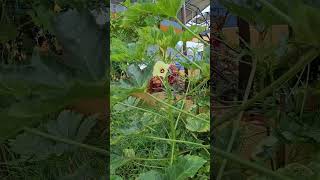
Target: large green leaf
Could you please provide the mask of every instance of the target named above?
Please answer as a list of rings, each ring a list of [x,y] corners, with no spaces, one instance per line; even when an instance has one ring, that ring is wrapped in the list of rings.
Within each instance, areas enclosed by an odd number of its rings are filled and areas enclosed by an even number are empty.
[[[128,52],[129,50],[126,43],[117,38],[112,38],[111,43],[111,54],[110,58],[112,62],[122,61],[126,61],[130,58]]]
[[[128,97],[125,101],[121,102],[124,103],[122,104],[115,104],[117,105],[113,106],[113,111],[117,112],[118,113],[122,113],[127,111],[131,111],[135,109],[134,108],[126,106],[127,105],[128,105],[133,106],[133,107],[137,106],[140,101],[140,100],[134,97],[130,97],[132,96]],[[125,105],[122,105],[124,104],[127,104]]]
[[[258,6],[257,7],[258,2],[253,2],[249,0],[241,1],[240,2],[235,0],[222,0],[221,2],[223,5],[225,7],[233,14],[242,18],[248,22],[254,24],[258,25],[262,25],[266,27],[270,26],[274,24],[278,24],[283,22],[279,17],[275,16],[273,12],[266,8],[262,8]]]
[[[164,179],[169,180],[184,180],[189,178],[193,178],[197,173],[198,171],[207,161],[202,158],[198,156],[188,155],[184,156],[182,156],[178,158],[176,162],[171,166],[166,169],[165,172]]]
[[[123,25],[126,27],[131,26],[131,25],[136,23],[141,20],[142,17],[145,17],[149,15],[153,15],[158,14],[158,7],[153,3],[136,3],[132,5],[128,4],[126,5],[129,5],[127,9],[124,13],[124,17],[122,21]]]
[[[119,84],[115,84],[110,86],[111,92],[110,91],[111,100],[110,98],[111,105],[112,107],[119,102],[123,101],[124,100],[129,97],[131,93],[136,92],[142,92],[145,90],[142,88],[127,88],[119,87]]]
[[[8,114],[9,115],[13,117],[22,118],[40,117],[46,114],[48,114],[60,109],[61,109],[66,106],[66,96],[62,96],[62,97],[43,100],[37,99],[25,101],[20,102],[12,104],[9,109]]]
[[[202,32],[206,30],[206,28],[202,26],[193,25],[189,27],[190,30],[196,34],[200,34]],[[192,40],[193,37],[194,39],[194,34],[188,31],[183,31],[182,36],[182,41],[184,41],[184,42]]]
[[[113,154],[111,154],[110,172],[110,174],[113,174],[111,175],[115,174],[115,171],[119,168],[131,161],[130,159],[126,158]]]
[[[318,20],[320,17],[320,11],[319,13],[320,8],[313,7],[305,4],[298,0],[293,0],[290,5],[289,8],[290,8],[289,15],[294,21],[291,25],[294,32],[295,39],[299,42],[303,42],[304,43],[313,45],[318,46],[320,45],[320,36],[319,34],[320,28],[319,26],[320,24]]]
[[[138,65],[134,64],[129,65],[127,72],[127,73],[129,77],[128,79],[124,79],[120,81],[120,87],[124,89],[141,89],[146,88],[146,84],[147,85],[152,74],[153,63],[151,63],[143,70],[141,70]]]
[[[147,172],[146,172],[139,175],[139,177],[135,180],[163,180],[163,175],[161,173],[154,170],[152,170]]]
[[[91,128],[96,124],[96,117],[92,116],[85,118],[80,114],[75,113],[70,111],[62,111],[57,118],[57,119],[49,121],[44,127],[45,131],[50,134],[58,137],[70,139],[79,142],[83,142],[90,132]],[[52,154],[60,155],[65,152],[74,150],[77,147],[63,143],[58,143],[45,138],[30,134],[24,133],[17,136],[15,140],[10,143],[12,151],[27,157],[33,157],[37,160],[46,158]]]
[[[159,46],[162,50],[166,51],[169,47],[174,48],[175,48],[176,44],[182,39],[182,35],[175,32],[174,28],[173,26],[169,26],[168,31],[163,31],[158,28],[154,27],[147,27],[143,28],[138,31],[139,35],[139,40],[149,45],[155,45]],[[186,38],[188,36],[186,32],[185,34]]]
[[[76,74],[79,77],[86,80],[98,80],[104,77],[107,69],[106,64],[105,50],[106,38],[106,33],[105,29],[99,27],[96,23],[93,17],[88,10],[84,10],[80,12],[75,10],[69,10],[61,14],[55,18],[53,25],[55,34],[59,42],[61,43],[65,50],[64,55],[65,62],[64,63],[79,70]]]
[[[18,66],[12,65],[6,66],[4,65],[0,66],[0,74],[1,84],[0,89],[11,89],[10,93],[14,95],[18,95],[27,94],[32,90],[34,95],[41,91],[46,91],[51,93],[58,90],[69,87],[69,83],[71,71],[64,68],[63,64],[59,64],[57,60],[53,59],[49,59],[48,57],[40,56],[39,51],[35,50],[32,56],[31,60],[31,64]],[[49,63],[46,61],[52,61],[53,61]]]
[[[34,118],[34,121],[40,122],[36,117],[40,117],[60,110],[68,105],[72,105],[84,99],[107,97],[107,90],[104,82],[99,81],[105,76],[106,69],[103,54],[103,29],[98,27],[88,11],[82,11],[70,10],[57,17],[53,25],[56,34],[66,51],[63,59],[59,58],[51,53],[47,55],[41,55],[38,51],[34,51],[30,65],[13,66],[1,65],[0,68],[1,76],[0,93],[7,96],[10,95],[16,98],[8,105],[9,109],[4,110],[0,121],[5,122],[9,121],[16,124],[5,126],[1,132],[1,138],[10,136],[29,124],[25,122],[25,118]],[[78,80],[91,80],[85,82]],[[92,82],[93,78],[98,81]]]
[[[123,180],[123,178],[117,175],[111,175],[111,180]],[[105,179],[105,178],[104,177],[104,179]]]
[[[85,83],[77,82],[79,83],[74,82],[70,88],[61,89],[62,93],[56,92],[44,91],[39,94],[44,96],[43,97],[32,99],[27,100],[29,101],[22,101],[14,103],[11,105],[8,111],[9,115],[13,117],[22,118],[35,117],[39,117],[53,113],[58,111],[62,109],[67,106],[71,106],[84,100],[92,98],[104,98],[108,96],[105,89],[106,87],[104,83]]]
[[[158,0],[156,4],[156,5],[160,11],[160,13],[167,16],[168,17],[176,17],[185,0]]]
[[[163,17],[176,18],[177,14],[181,8],[183,3],[184,3],[184,0],[159,0],[155,3],[149,3],[151,2],[143,3],[136,3],[132,4],[128,3],[125,3],[128,7],[126,11],[124,14],[123,24],[126,26],[130,26],[130,25],[138,22],[141,18],[146,17],[149,15],[151,15]]]
[[[185,180],[190,178],[194,178],[198,171],[207,161],[202,158],[198,156],[188,155],[184,156],[182,156],[178,158],[176,162],[171,166],[167,167],[163,173],[153,170],[140,174],[137,180]]]
[[[113,106],[117,103],[124,100],[130,96],[134,93],[142,93],[145,91],[149,81],[152,76],[152,73],[154,61],[148,64],[148,66],[144,70],[140,70],[140,68],[135,64],[131,64],[128,68],[127,72],[129,76],[129,78],[120,80],[120,82],[111,84],[111,94],[110,92],[111,98],[111,105]]]

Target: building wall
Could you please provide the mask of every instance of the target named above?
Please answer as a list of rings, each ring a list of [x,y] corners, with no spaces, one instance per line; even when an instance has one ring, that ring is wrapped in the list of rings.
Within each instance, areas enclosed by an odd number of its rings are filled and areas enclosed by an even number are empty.
[[[167,31],[170,26],[173,26],[176,33],[179,33],[183,31],[181,26],[176,22],[168,20],[165,20],[161,21],[160,25],[160,29],[164,31]]]

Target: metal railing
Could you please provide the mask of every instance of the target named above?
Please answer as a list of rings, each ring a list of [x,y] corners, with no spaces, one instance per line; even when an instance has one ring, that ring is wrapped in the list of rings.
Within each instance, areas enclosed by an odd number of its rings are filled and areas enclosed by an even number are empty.
[[[190,1],[192,0],[188,0],[187,2],[186,0],[186,8],[188,11],[188,18],[189,16],[188,23],[190,24],[203,25],[209,28],[210,26],[210,13],[203,13],[201,9],[197,6]]]

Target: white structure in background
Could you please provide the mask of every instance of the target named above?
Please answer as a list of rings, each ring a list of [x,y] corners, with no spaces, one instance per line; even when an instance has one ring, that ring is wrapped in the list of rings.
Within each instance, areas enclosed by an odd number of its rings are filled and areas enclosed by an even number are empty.
[[[187,56],[191,61],[194,60],[194,61],[201,60],[202,55],[204,50],[204,44],[191,41],[187,41],[186,44],[187,52]],[[176,58],[180,59],[183,62],[185,62],[185,59],[181,57],[182,56],[178,54],[171,48],[170,47],[167,51],[168,56],[171,56],[176,55]],[[151,46],[149,46],[148,50],[148,54],[151,55],[158,52],[158,46],[154,45]],[[175,48],[181,52],[182,52],[183,42],[181,41],[179,41],[176,46]],[[148,66],[144,64],[139,64],[139,68],[142,70],[146,68]]]
[[[197,55],[201,54],[204,50],[204,44],[202,43],[195,42],[191,41],[187,41],[186,44],[187,52],[187,56],[190,57],[194,57],[195,53]],[[182,51],[183,43],[184,42],[180,41],[177,44],[176,49],[180,50],[181,51]]]
[[[204,26],[209,26],[210,24],[210,19],[208,22],[209,24],[207,24],[204,22],[200,24],[196,24],[195,21],[197,18],[201,18],[201,15],[200,14],[196,16],[191,19],[186,25],[187,26],[197,25]],[[210,11],[210,4],[209,6],[205,8],[202,12],[203,15],[209,15]]]
[[[126,7],[123,6],[119,4],[110,3],[110,11],[113,13],[118,12],[122,12],[126,10]]]

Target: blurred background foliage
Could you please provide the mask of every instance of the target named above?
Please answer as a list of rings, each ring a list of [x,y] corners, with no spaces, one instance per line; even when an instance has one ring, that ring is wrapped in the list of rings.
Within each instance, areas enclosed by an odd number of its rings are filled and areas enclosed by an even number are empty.
[[[93,151],[78,149],[83,146],[104,148],[107,143],[106,122],[107,80],[107,29],[109,1],[61,0],[52,1],[38,0],[1,0],[0,5],[0,113],[0,179],[86,179],[100,179],[106,176],[107,169],[106,165],[107,159],[106,153],[100,155]],[[67,145],[64,140],[71,143],[79,142],[75,145]],[[94,105],[90,108],[84,107],[90,103]]]

